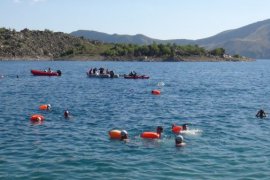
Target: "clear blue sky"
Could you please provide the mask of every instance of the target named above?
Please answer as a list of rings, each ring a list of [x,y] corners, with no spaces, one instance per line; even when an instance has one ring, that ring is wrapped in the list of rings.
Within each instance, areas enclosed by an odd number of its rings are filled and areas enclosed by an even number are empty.
[[[164,39],[197,39],[211,36],[223,31],[240,27],[252,23],[270,18],[270,0],[0,0],[0,27],[4,27],[19,30],[26,28],[34,30],[40,30],[49,29],[53,31],[60,31],[68,33],[79,29],[90,30],[94,30],[111,34],[115,33],[120,34],[143,34],[153,38]]]

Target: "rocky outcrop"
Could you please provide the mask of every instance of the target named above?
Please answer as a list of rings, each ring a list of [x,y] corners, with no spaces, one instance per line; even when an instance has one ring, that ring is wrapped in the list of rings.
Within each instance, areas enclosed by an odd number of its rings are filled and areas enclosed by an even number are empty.
[[[71,36],[71,35],[60,32],[53,32],[49,30],[41,31],[32,31],[25,29],[19,32],[12,30],[1,28],[0,31],[0,59],[25,59],[23,58],[31,59],[52,59],[59,58],[62,56],[75,51],[80,48],[84,47],[88,47],[95,46],[94,42]]]

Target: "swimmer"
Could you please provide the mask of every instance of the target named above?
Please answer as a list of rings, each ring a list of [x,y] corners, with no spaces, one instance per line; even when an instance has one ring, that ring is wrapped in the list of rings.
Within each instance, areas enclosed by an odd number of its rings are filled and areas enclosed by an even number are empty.
[[[41,117],[37,117],[36,121],[37,119],[37,122],[41,123],[40,122],[42,121]]]
[[[122,130],[121,132],[121,136],[120,140],[123,141],[128,142],[129,141],[128,138],[128,134],[126,130]]]
[[[183,136],[179,135],[178,134],[175,138],[175,146],[177,147],[181,147],[186,145],[186,142],[185,144]]]
[[[47,110],[51,110],[51,105],[49,104],[47,104]]]
[[[64,116],[66,119],[70,117],[70,115],[68,114],[70,114],[68,110],[67,109],[64,113]]]
[[[266,117],[266,114],[264,110],[260,109],[257,113],[256,116],[257,118],[261,118],[261,119]]]
[[[174,124],[172,124],[172,132],[176,134],[178,134],[182,132],[180,131],[184,131],[188,130],[188,124],[184,124],[180,126],[178,126]]]

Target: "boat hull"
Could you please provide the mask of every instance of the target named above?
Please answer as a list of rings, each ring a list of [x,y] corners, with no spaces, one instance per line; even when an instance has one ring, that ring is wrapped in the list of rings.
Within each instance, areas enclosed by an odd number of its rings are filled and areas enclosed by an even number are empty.
[[[127,79],[148,79],[151,77],[143,75],[135,76],[131,76],[125,75],[124,78]]]
[[[111,76],[110,74],[91,74],[87,73],[87,75],[89,78],[119,78],[119,76],[120,75],[116,74],[112,77]]]
[[[31,73],[36,76],[59,76],[61,75],[57,72],[47,72],[40,70],[31,70]]]

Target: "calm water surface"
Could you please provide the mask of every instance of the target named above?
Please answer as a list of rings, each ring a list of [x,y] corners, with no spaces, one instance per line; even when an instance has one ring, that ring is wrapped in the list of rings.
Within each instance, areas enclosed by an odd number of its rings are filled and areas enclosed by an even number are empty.
[[[120,62],[54,62],[48,61],[44,62],[4,61],[0,62],[0,74],[5,75],[0,80],[0,179],[269,179],[270,173],[270,123],[269,118],[262,120],[255,118],[256,111],[261,107],[270,113],[270,61],[264,60],[259,60],[254,62],[186,63]],[[114,70],[121,74],[127,73],[133,70],[150,76],[150,80],[104,79],[94,79],[86,77],[86,71],[91,67],[102,67]],[[177,149],[174,145],[174,139],[170,129],[172,123],[182,124],[187,122],[192,123],[190,133],[183,134],[187,145]],[[144,131],[154,131],[157,125],[162,125],[165,129],[163,139],[156,141],[146,141],[140,139],[139,134]],[[107,131],[114,128],[125,129],[129,132],[130,143],[109,140]],[[62,70],[62,77],[36,77],[31,75],[30,69],[44,69],[49,67]],[[42,125],[33,125],[29,120],[30,116],[37,113],[44,115],[46,119]],[[40,104],[50,103],[53,111],[43,112],[38,109]],[[73,117],[69,121],[63,118],[64,109],[69,109]],[[151,95],[152,89],[161,89],[161,96]],[[159,82],[164,82],[165,86],[158,86]]]

